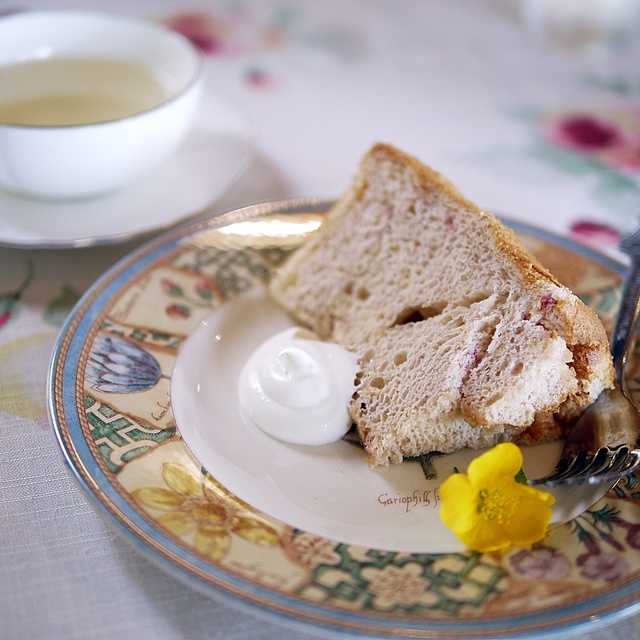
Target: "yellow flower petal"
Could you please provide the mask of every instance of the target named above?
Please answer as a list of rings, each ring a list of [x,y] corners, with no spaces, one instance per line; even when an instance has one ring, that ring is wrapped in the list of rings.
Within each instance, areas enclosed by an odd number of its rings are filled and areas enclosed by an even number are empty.
[[[247,503],[241,500],[236,496],[230,493],[218,482],[210,476],[206,475],[202,486],[205,495],[210,501],[217,502],[221,501],[225,503],[232,501],[234,505],[237,509],[245,509],[250,510],[251,506]]]
[[[239,517],[233,526],[232,531],[241,537],[257,545],[265,547],[276,546],[279,544],[279,537],[277,533],[274,529],[262,522],[249,518],[243,517]]]
[[[202,495],[202,488],[199,479],[194,478],[192,474],[184,466],[173,463],[165,463],[163,466],[163,477],[168,486],[176,492],[184,496],[195,496]]]
[[[484,553],[488,553],[506,549],[512,544],[510,536],[503,526],[499,524],[489,522],[485,522],[472,529],[457,534],[458,539],[466,545],[470,549]]]
[[[477,517],[477,493],[472,489],[467,475],[460,473],[453,473],[440,487],[441,506],[440,513],[441,519],[445,525],[457,534],[473,529],[476,525]]]
[[[206,525],[198,527],[195,540],[195,545],[198,550],[216,560],[222,559],[228,552],[231,546],[231,535],[221,526],[214,526]]]
[[[157,518],[160,523],[172,532],[178,535],[182,535],[190,532],[195,528],[196,522],[194,518],[191,514],[180,511],[174,511],[168,513],[162,514]]]
[[[181,506],[184,499],[183,496],[177,494],[171,490],[159,487],[146,487],[132,491],[133,498],[147,506],[163,509],[175,509]]]
[[[552,502],[537,497],[526,492],[518,509],[513,515],[509,524],[509,534],[513,545],[527,546],[541,540],[545,537],[547,528],[551,519],[553,513],[549,505],[556,501],[551,494],[546,494],[552,498]],[[523,487],[521,489],[528,489],[529,487]],[[537,493],[545,493],[543,492],[537,491]]]
[[[470,483],[477,488],[481,488],[486,485],[495,482],[495,478],[500,477],[507,477],[514,479],[522,467],[523,457],[521,452],[518,446],[512,443],[501,443],[492,448],[473,460],[469,465],[468,472]]]
[[[520,488],[525,492],[532,498],[534,498],[540,501],[549,506],[551,506],[556,503],[556,498],[550,493],[536,488],[528,485],[520,484]]]

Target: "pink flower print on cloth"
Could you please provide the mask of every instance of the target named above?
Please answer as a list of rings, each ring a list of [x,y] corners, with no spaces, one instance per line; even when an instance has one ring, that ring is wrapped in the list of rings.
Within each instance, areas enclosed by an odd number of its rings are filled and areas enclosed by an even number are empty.
[[[185,12],[170,17],[165,20],[166,25],[188,38],[206,54],[219,54],[238,55],[273,49],[281,45],[286,38],[286,32],[275,24],[271,23],[252,10],[242,8],[218,9],[205,12]]]
[[[542,120],[541,131],[546,140],[555,146],[569,150],[597,161],[613,169],[631,173],[640,172],[640,110],[628,107],[589,112],[570,112],[551,115]]]

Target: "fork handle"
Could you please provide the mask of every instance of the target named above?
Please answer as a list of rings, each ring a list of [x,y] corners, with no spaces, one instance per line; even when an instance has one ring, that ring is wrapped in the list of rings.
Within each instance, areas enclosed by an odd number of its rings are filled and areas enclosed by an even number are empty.
[[[634,255],[635,251],[631,256],[631,264],[624,287],[619,311],[611,342],[611,351],[615,370],[616,380],[622,389],[626,392],[626,385],[624,381],[624,370],[628,355],[633,345],[634,330],[639,313],[640,283],[640,255]]]

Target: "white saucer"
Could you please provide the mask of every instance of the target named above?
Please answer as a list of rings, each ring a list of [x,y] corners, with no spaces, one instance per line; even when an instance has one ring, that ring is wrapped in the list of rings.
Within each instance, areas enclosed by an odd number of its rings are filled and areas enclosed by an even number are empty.
[[[249,157],[253,136],[253,128],[247,117],[218,96],[206,95],[193,130],[178,150],[158,169],[142,181],[124,190],[99,198],[75,201],[57,202],[40,201],[14,195],[0,189],[0,245],[40,248],[69,248],[121,242],[174,224],[185,218],[199,213],[219,196],[239,173]]]

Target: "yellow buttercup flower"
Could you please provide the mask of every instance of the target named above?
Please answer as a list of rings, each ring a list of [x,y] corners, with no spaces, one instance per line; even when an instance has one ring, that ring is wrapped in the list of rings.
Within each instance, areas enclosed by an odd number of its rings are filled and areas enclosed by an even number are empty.
[[[454,473],[440,486],[441,505],[440,518],[468,548],[482,552],[491,552],[507,548],[512,545],[527,546],[544,538],[552,515],[551,507],[556,501],[551,494],[518,482],[515,478],[522,468],[523,457],[519,448],[514,443],[502,443],[473,460],[469,465],[467,474]]]

